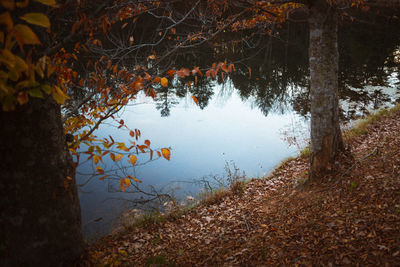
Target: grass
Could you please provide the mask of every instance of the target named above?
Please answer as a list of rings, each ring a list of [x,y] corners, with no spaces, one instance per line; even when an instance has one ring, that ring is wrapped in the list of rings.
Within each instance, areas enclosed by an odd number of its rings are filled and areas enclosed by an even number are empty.
[[[145,265],[146,266],[176,266],[176,264],[172,262],[170,262],[164,254],[159,254],[161,255],[156,255],[149,257]]]
[[[303,158],[309,158],[310,156],[311,150],[310,146],[305,147],[301,152],[300,150],[300,157]]]
[[[206,205],[204,206],[210,205],[217,204],[221,202],[227,196],[232,194],[233,193],[224,188],[221,188],[216,190],[210,191],[200,194],[201,202],[200,200],[200,205]]]
[[[370,115],[365,118],[360,120],[356,122],[354,126],[348,130],[344,132],[344,136],[345,136],[349,139],[351,139],[358,136],[367,134],[368,132],[368,126],[372,124],[373,123],[381,121],[383,117],[387,115],[400,112],[400,104],[399,104],[394,107],[390,109],[382,109],[373,114]]]
[[[206,205],[211,205],[219,203],[225,199],[228,195],[242,195],[246,187],[245,173],[241,174],[238,169],[233,163],[233,170],[230,169],[228,163],[225,168],[226,170],[226,176],[225,178],[226,184],[220,184],[218,189],[211,188],[209,184],[205,192],[199,194],[197,202],[189,202],[184,205],[179,205],[177,200],[170,201],[173,203],[172,208],[166,213],[162,213],[159,211],[148,212],[130,217],[123,226],[121,233],[131,231],[136,228],[147,227],[169,221],[174,221],[194,209],[198,206]]]

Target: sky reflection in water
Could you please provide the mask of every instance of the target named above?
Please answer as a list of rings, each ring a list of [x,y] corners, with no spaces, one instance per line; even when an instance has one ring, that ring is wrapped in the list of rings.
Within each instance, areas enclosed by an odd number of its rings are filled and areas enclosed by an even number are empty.
[[[161,117],[152,100],[143,96],[138,98],[137,103],[143,103],[127,108],[120,116],[130,128],[137,128],[141,130],[143,140],[150,139],[152,148],[171,147],[172,151],[170,161],[160,159],[135,168],[133,175],[143,181],[143,186],[152,185],[158,188],[167,185],[181,188],[175,193],[181,196],[196,195],[200,188],[188,183],[170,183],[174,181],[189,181],[209,175],[223,175],[226,162],[232,162],[249,177],[260,177],[267,174],[284,158],[294,155],[299,151],[296,147],[289,147],[287,143],[282,140],[282,130],[300,125],[306,126],[300,117],[291,112],[281,115],[272,113],[266,117],[256,108],[252,108],[250,101],[243,102],[238,95],[235,90],[216,88],[215,93],[208,106],[202,110],[196,106],[190,97],[183,99],[172,109],[169,117]],[[87,236],[91,236],[96,232],[102,232],[109,227],[107,222],[113,219],[122,209],[121,202],[111,198],[133,198],[132,194],[120,193],[109,193],[108,181],[100,181],[94,179],[82,188],[80,196],[83,218],[84,231]],[[129,136],[128,132],[105,125],[99,131],[98,136],[106,136],[111,135],[121,140],[127,141]],[[82,165],[78,171],[90,173],[92,167]],[[104,218],[99,222],[92,222],[100,217]],[[82,182],[84,177],[78,177],[78,181]],[[125,156],[122,160],[128,161]]]

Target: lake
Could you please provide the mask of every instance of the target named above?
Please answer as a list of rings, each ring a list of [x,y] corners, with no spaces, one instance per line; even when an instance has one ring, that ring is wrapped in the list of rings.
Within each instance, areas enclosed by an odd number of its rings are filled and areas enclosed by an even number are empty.
[[[227,169],[245,172],[247,178],[265,176],[285,158],[296,155],[307,143],[309,130],[307,121],[309,108],[308,97],[309,90],[308,75],[307,35],[303,25],[299,30],[292,26],[287,34],[282,30],[281,39],[266,38],[266,42],[259,42],[263,46],[240,51],[236,48],[215,51],[209,48],[202,48],[192,53],[201,55],[196,62],[184,56],[179,66],[200,66],[203,70],[219,60],[235,63],[236,71],[214,81],[205,78],[197,82],[191,81],[193,88],[186,88],[187,81],[174,80],[168,88],[158,88],[155,100],[140,93],[134,102],[117,115],[125,121],[127,127],[141,129],[142,141],[149,138],[152,148],[171,147],[171,160],[159,159],[148,162],[148,155],[140,156],[135,168],[124,168],[129,165],[126,156],[116,166],[108,157],[104,158],[104,170],[111,170],[110,179],[98,180],[99,176],[92,176],[95,171],[93,164],[82,159],[77,170],[84,236],[89,240],[110,232],[118,223],[118,216],[126,210],[144,207],[137,204],[160,193],[167,193],[183,201],[188,196],[197,197],[205,185],[198,182],[205,179],[214,182],[214,187],[218,187],[216,180],[224,181]],[[366,114],[370,111],[399,101],[399,58],[400,28],[398,24],[387,26],[377,25],[373,26],[353,23],[351,28],[342,27],[339,36],[340,63],[339,84],[342,120],[345,123]],[[100,137],[111,135],[126,143],[129,139],[129,133],[106,121],[95,134]],[[120,192],[118,176],[131,175],[142,181],[137,188],[127,192]],[[198,106],[191,99],[192,94],[199,100]],[[155,200],[155,206],[164,204]],[[382,31],[379,27],[386,27],[388,31]]]
[[[206,176],[213,175],[223,176],[227,162],[232,169],[234,164],[249,177],[261,177],[267,174],[281,161],[290,156],[294,156],[300,150],[295,146],[291,146],[283,140],[284,136],[282,133],[300,127],[302,131],[308,131],[303,118],[293,112],[271,114],[265,117],[258,108],[252,108],[252,103],[248,101],[243,102],[234,89],[223,89],[216,85],[215,93],[207,107],[202,110],[189,98],[182,99],[174,108],[169,117],[161,117],[152,99],[142,95],[139,100],[140,104],[128,108],[121,114],[128,126],[133,126],[141,130],[143,136],[151,141],[153,147],[171,147],[171,160],[160,159],[132,169],[133,176],[143,181],[140,187],[147,191],[149,185],[159,189],[164,188],[164,191],[174,190],[174,194],[182,198],[189,196],[196,196],[200,191],[201,185],[192,182]],[[136,194],[119,192],[119,183],[106,180],[100,181],[93,179],[85,185],[79,188],[85,235],[90,236],[107,231],[118,214],[131,204],[121,199],[130,199],[140,197],[140,194]],[[113,127],[106,126],[100,130],[100,135],[111,135],[122,140],[127,140],[129,136],[127,132],[122,133]],[[89,173],[93,172],[91,164],[78,167],[78,173]],[[78,182],[83,183],[88,176],[78,174]],[[102,221],[94,221],[100,217]]]

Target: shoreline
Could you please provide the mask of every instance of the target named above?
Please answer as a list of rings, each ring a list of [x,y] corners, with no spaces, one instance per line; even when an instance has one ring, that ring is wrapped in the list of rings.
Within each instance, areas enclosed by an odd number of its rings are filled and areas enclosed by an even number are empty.
[[[225,193],[216,202],[198,206],[170,218],[130,229],[123,233],[106,237],[89,248],[92,261],[106,265],[114,261],[128,265],[133,262],[142,265],[150,262],[181,265],[216,265],[227,266],[241,264],[269,265],[292,264],[314,264],[335,265],[391,263],[400,262],[400,195],[395,193],[400,191],[400,152],[398,148],[400,144],[400,105],[389,110],[379,111],[342,134],[351,151],[351,155],[340,157],[334,167],[334,172],[317,181],[306,183],[308,159],[300,156],[285,161],[266,178],[252,179],[244,184],[243,193]],[[106,239],[111,239],[114,245],[106,244]],[[118,247],[117,253],[111,251]]]

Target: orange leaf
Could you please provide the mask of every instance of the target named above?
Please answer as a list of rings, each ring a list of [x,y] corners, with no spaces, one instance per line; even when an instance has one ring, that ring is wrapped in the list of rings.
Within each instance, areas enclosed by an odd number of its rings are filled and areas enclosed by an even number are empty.
[[[125,188],[123,180],[125,179],[121,179],[120,182],[120,189],[124,192],[125,192]]]
[[[136,165],[135,164],[137,160],[136,156],[135,155],[131,155],[130,158],[130,163],[131,161],[132,165]]]
[[[195,96],[191,96],[196,105],[198,105],[198,101],[196,97]]]
[[[145,153],[145,148],[147,148],[145,145],[141,145],[136,147],[143,153]]]
[[[99,180],[103,180],[108,176],[103,176],[99,178]]]
[[[153,82],[155,83],[159,83],[161,79],[160,77],[155,77],[157,78],[154,78]]]
[[[129,178],[139,183],[142,183],[142,181],[141,181],[136,178],[129,175],[127,175],[127,178]]]
[[[144,141],[145,145],[150,146],[150,144],[151,144],[149,140],[146,140]]]
[[[162,155],[165,159],[170,160],[170,150],[166,148],[162,148],[161,151]]]
[[[165,87],[168,87],[168,79],[164,77],[162,78],[161,79],[161,85]]]
[[[192,74],[194,75],[198,73],[201,77],[203,75],[199,68],[200,67],[196,67],[192,70]]]
[[[167,70],[167,75],[171,76],[170,77],[174,76],[175,72],[176,71],[172,69],[168,71]]]
[[[96,170],[99,174],[104,174],[104,170],[99,166],[98,167],[97,165]]]
[[[116,159],[115,154],[111,153],[110,152],[110,157],[115,163]]]
[[[131,130],[129,133],[131,137],[134,137],[135,135],[135,133]]]
[[[185,68],[182,68],[178,71],[177,72],[178,77],[182,78],[190,75],[190,74],[189,70]]]

